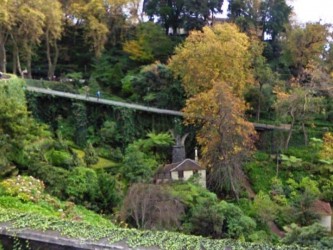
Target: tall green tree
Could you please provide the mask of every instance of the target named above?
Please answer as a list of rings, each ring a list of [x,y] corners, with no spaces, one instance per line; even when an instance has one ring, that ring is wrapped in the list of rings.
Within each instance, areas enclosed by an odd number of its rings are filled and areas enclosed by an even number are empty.
[[[280,34],[285,31],[285,27],[289,22],[289,18],[292,12],[292,7],[287,4],[286,0],[229,0],[229,4],[228,8],[229,14],[228,13],[229,18],[240,26],[241,30],[250,33],[254,31],[262,40],[265,40],[265,36],[270,36],[270,38],[273,42],[276,41],[279,35]]]
[[[192,0],[171,0],[167,1],[151,0],[145,0],[143,9],[152,20],[154,20],[154,16],[158,18],[158,22],[165,28],[166,34],[168,34],[170,27],[173,31],[173,34],[177,34],[179,28],[183,28],[188,31],[194,29],[200,29],[207,24],[209,19],[213,16],[218,13],[222,13],[221,9],[224,1],[222,0],[215,0],[211,1],[207,0],[198,1]]]
[[[289,19],[292,12],[292,6],[288,5],[286,0],[263,0],[261,5],[262,19],[263,32],[263,36],[266,34],[270,36],[272,41],[275,42],[279,37],[281,33],[285,32],[286,27],[289,23]]]
[[[2,72],[6,72],[7,58],[6,49],[6,45],[8,41],[10,33],[9,33],[11,29],[13,24],[14,12],[13,8],[12,1],[5,0],[1,0],[0,3],[1,7],[0,12],[0,71]]]
[[[33,52],[33,48],[40,43],[43,33],[43,29],[45,25],[45,14],[42,12],[41,7],[44,3],[43,0],[29,0],[27,1],[19,0],[17,1],[13,1],[13,8],[15,8],[14,27],[11,31],[11,36],[13,47],[13,72],[15,73],[18,71],[23,77],[23,70],[21,66],[21,59],[23,58],[25,63],[28,75],[31,79],[32,60]]]
[[[154,134],[156,133],[148,133],[147,136],[148,138],[135,141],[127,146],[124,158],[121,169],[121,172],[125,180],[129,183],[144,182],[149,181],[157,167],[159,163],[159,154],[157,154],[158,150],[163,150],[172,144],[172,138],[170,134],[166,133]]]
[[[72,23],[72,25],[76,25],[81,26],[83,23],[84,35],[86,41],[90,46],[97,56],[100,55],[104,47],[107,37],[109,31],[107,25],[107,21],[106,16],[108,7],[107,2],[100,0],[90,0],[88,1],[80,0],[78,1],[70,1],[69,5],[67,5],[68,9],[67,21]]]
[[[304,74],[304,70],[311,61],[319,61],[325,53],[325,46],[328,41],[328,29],[327,25],[323,25],[319,23],[307,23],[305,27],[297,26],[293,27],[288,30],[286,34],[286,38],[283,42],[283,60],[285,64],[289,67],[292,74],[299,82],[299,83],[306,82],[306,74]]]
[[[133,93],[132,97],[135,101],[142,102],[148,105],[156,107],[173,109],[175,110],[179,110],[183,107],[184,103],[184,91],[179,80],[174,79],[172,72],[167,65],[159,63],[156,63],[143,67],[139,73],[132,76],[130,82]]]
[[[123,50],[129,54],[131,59],[137,61],[145,63],[153,62],[157,60],[162,62],[166,62],[168,58],[171,54],[173,50],[173,42],[164,32],[161,27],[156,24],[152,22],[147,22],[137,25],[136,30],[135,39],[126,41],[123,46]]]
[[[314,118],[314,114],[319,113],[322,105],[323,98],[315,96],[311,89],[303,88],[293,88],[289,93],[279,92],[278,94],[277,101],[275,105],[279,119],[285,122],[289,122],[290,126],[287,138],[285,144],[285,148],[288,148],[289,144],[292,134],[294,128],[296,124],[300,125],[302,129],[304,137],[304,144],[307,145],[308,141],[308,137],[306,127]]]
[[[252,64],[254,80],[255,84],[248,89],[245,96],[246,101],[251,105],[254,110],[257,121],[259,121],[261,117],[261,113],[264,111],[268,112],[273,102],[273,87],[277,80],[277,75],[273,73],[266,59],[262,54],[264,49],[264,43],[255,37],[252,37],[251,42],[250,50],[251,54],[251,64]]]
[[[75,143],[81,146],[85,145],[86,144],[87,136],[87,129],[88,123],[87,112],[85,104],[77,102],[72,104],[73,115],[73,119],[75,128],[75,135],[74,139]]]
[[[56,0],[45,0],[42,6],[42,11],[45,15],[44,37],[46,49],[46,53],[48,65],[48,73],[47,73],[49,80],[54,76],[59,56],[58,41],[61,37],[63,29],[63,13],[60,2]]]

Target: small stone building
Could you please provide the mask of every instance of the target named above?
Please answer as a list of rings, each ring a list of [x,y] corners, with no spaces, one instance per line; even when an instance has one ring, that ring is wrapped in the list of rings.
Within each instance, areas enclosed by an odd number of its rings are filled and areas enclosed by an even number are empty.
[[[155,175],[155,183],[163,183],[173,181],[182,180],[186,181],[187,180],[195,174],[198,174],[199,178],[199,183],[204,187],[206,187],[206,172],[205,168],[201,167],[197,162],[191,159],[184,159],[183,161],[175,163],[168,164],[161,167],[160,167]]]
[[[206,169],[198,164],[198,158],[197,149],[195,152],[195,160],[184,157],[186,156],[185,149],[185,145],[184,145],[187,134],[182,137],[174,135],[176,141],[176,145],[173,146],[172,157],[172,163],[160,167],[157,171],[154,178],[154,182],[158,184],[159,183],[164,183],[172,181],[182,180],[186,181],[195,174],[198,174],[199,179],[199,183],[204,187],[206,187]]]

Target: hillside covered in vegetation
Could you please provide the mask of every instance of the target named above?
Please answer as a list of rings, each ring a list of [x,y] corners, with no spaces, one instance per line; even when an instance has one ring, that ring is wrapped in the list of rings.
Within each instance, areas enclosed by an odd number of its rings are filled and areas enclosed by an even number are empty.
[[[42,230],[55,230],[67,236],[95,240],[106,238],[111,242],[124,241],[130,246],[155,246],[165,249],[221,249],[226,246],[236,249],[332,249],[333,161],[333,51],[329,26],[321,23],[297,24],[291,18],[293,11],[285,0],[252,0],[200,1],[200,7],[192,1],[119,0],[115,1],[93,0],[65,1],[45,0],[23,1],[0,0],[0,81],[0,223],[10,223],[15,228],[28,228]],[[105,99],[183,112],[183,115],[162,114],[104,104]],[[30,86],[82,95],[85,99],[76,99],[29,91]],[[228,19],[219,18],[222,4],[229,2]]]

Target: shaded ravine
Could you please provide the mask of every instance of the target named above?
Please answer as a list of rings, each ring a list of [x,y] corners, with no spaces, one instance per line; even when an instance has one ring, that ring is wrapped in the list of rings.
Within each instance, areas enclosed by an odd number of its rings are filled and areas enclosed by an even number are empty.
[[[41,93],[44,94],[57,96],[67,98],[75,99],[84,101],[89,102],[102,104],[121,107],[139,110],[161,114],[173,115],[178,116],[184,116],[183,112],[165,109],[155,108],[137,104],[133,104],[124,102],[115,101],[107,99],[100,98],[94,97],[78,94],[71,93],[52,90],[50,89],[41,88],[37,87],[27,86],[26,90],[33,92]]]

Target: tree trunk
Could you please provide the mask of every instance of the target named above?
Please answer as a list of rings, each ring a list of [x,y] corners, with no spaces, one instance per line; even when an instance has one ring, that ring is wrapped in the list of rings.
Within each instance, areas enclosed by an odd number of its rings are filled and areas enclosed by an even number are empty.
[[[231,170],[232,172],[231,167],[233,167],[230,163],[227,167],[228,179],[229,177],[230,185],[231,189],[233,193],[234,194],[237,201],[239,200],[238,190],[236,188],[234,182],[234,178],[235,178],[231,172]],[[235,169],[234,170],[235,172]]]
[[[258,122],[260,121],[261,109],[261,105],[262,101],[261,103],[262,95],[262,84],[260,84],[259,89],[259,96],[257,110],[256,114],[256,118]]]
[[[5,41],[6,39],[4,34],[2,33],[0,33],[0,70],[1,72],[6,73],[6,56]]]
[[[306,116],[307,106],[308,101],[307,99],[307,95],[306,93],[304,97],[303,112],[302,127],[304,138],[304,142],[307,147],[308,144],[308,137],[304,122]]]
[[[259,98],[258,103],[256,115],[256,118],[259,123],[260,120],[261,106],[261,98]]]
[[[304,143],[306,147],[308,144],[308,136],[305,125],[306,124],[302,123],[302,129],[304,137]]]
[[[55,71],[57,64],[59,56],[59,49],[56,41],[55,40],[54,47],[55,53],[53,58],[53,62],[52,71],[54,75],[55,73]]]
[[[292,112],[291,113],[292,121],[290,127],[290,131],[289,129],[288,135],[285,146],[285,149],[288,149],[290,140],[291,139],[292,131],[294,126],[295,118]]]
[[[24,77],[21,66],[19,52],[16,39],[14,38],[13,34],[10,34],[13,42],[13,74],[17,74],[17,70],[23,79]]]
[[[45,36],[46,48],[46,52],[48,64],[48,72],[47,76],[49,80],[51,80],[54,74],[52,72],[52,62],[51,57],[49,37],[48,31],[47,30]]]
[[[28,70],[27,74],[27,78],[31,79],[32,77],[31,69],[32,69],[31,65],[32,55],[31,47],[29,46],[27,53],[27,72]]]
[[[23,79],[23,76],[24,78],[23,72],[21,67],[20,58],[17,46],[18,45],[14,44],[13,55],[13,74],[17,74],[18,71],[19,73]]]
[[[20,58],[19,53],[17,48],[16,50],[16,62],[17,68],[22,78],[24,78],[24,74],[21,67]],[[15,70],[15,75],[16,73],[16,68]]]
[[[46,32],[46,50],[48,65],[48,79],[52,79],[55,73],[55,70],[57,63],[59,55],[59,51],[56,40],[53,45],[54,49],[54,54],[52,59],[51,47],[51,43],[48,32]]]
[[[15,46],[12,47],[14,47],[13,50],[13,63],[12,72],[13,74],[17,74],[17,49],[16,51]]]

